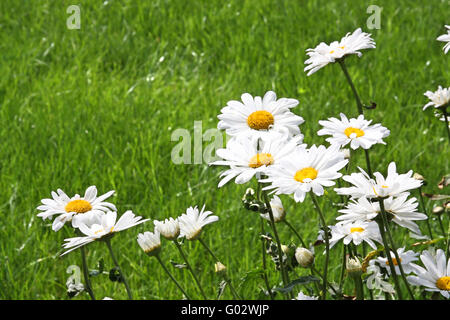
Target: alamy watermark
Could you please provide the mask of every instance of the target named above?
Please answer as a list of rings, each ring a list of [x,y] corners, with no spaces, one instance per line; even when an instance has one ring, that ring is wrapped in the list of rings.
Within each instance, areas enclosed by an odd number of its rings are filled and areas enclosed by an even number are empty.
[[[71,15],[67,18],[66,23],[67,28],[71,30],[76,29],[80,29],[81,27],[81,17],[80,13],[81,11],[79,6],[77,5],[70,5],[68,8],[67,6],[66,13]]]
[[[367,8],[366,13],[371,14],[367,20],[366,23],[368,29],[380,29],[381,27],[381,12],[383,8],[376,5],[371,5]]]

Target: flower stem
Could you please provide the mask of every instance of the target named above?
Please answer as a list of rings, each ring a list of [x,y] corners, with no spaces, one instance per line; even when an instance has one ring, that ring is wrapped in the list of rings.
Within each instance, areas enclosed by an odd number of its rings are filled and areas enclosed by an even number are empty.
[[[185,296],[188,300],[192,300],[191,299],[187,293],[184,290],[178,282],[173,276],[170,272],[166,267],[162,261],[159,255],[160,254],[156,254],[155,256],[158,261],[164,270],[171,279]]]
[[[263,274],[263,278],[270,297],[272,301],[274,299],[271,288],[269,282],[267,274],[266,256],[265,239],[261,237],[261,241],[262,245],[261,250],[262,248],[262,254]],[[261,224],[261,235],[264,235],[265,232],[264,227],[264,220],[261,216],[260,220]]]
[[[443,111],[444,119],[446,127],[449,140],[450,143],[450,132],[449,123],[448,119],[447,106],[443,108]]]
[[[197,277],[191,266],[188,261],[186,256],[183,251],[180,245],[177,241],[176,239],[172,241],[176,246],[181,255],[185,262],[187,267],[194,279],[204,299],[206,300],[208,299]]]
[[[274,235],[277,245],[277,249],[279,258],[280,268],[281,274],[284,287],[288,286],[288,280],[286,274],[286,272],[283,259],[283,253],[281,248],[281,244],[276,227],[274,220],[272,209],[266,191],[262,190],[264,199],[269,215],[270,218],[270,222]],[[289,295],[288,292],[287,295]]]
[[[343,244],[342,259],[342,265],[340,277],[339,286],[339,291],[342,292],[343,281],[345,273],[346,267],[346,253],[347,245]]]
[[[239,294],[238,294],[234,288],[234,287],[231,282],[231,279],[227,276],[229,275],[224,275],[225,279],[225,280],[229,286],[232,293],[235,299],[237,299],[242,300],[242,299]],[[198,239],[200,242],[214,259],[218,262],[220,262],[220,260],[218,258],[204,241],[203,239],[199,237]]]
[[[315,207],[319,214],[319,216],[324,233],[325,242],[326,246],[326,255],[324,268],[323,277],[323,288],[322,299],[324,300],[326,299],[327,289],[327,275],[328,271],[329,255],[329,240],[327,226],[324,216],[315,196],[312,191],[309,193],[315,206]]]
[[[344,59],[339,59],[338,61],[341,67],[342,71],[343,71],[350,86],[353,92],[357,104],[358,112],[359,114],[363,115],[363,106],[360,99],[352,80],[349,74],[345,64]]]
[[[86,260],[85,248],[82,245],[80,248],[82,260],[82,263],[83,273],[86,285],[86,289],[89,294],[91,299],[94,300],[96,300],[94,294],[92,290],[91,284],[89,276],[88,268]]]
[[[301,243],[304,248],[307,248],[306,244],[303,240],[302,238],[292,225],[285,219],[282,220],[289,228],[297,237]]]
[[[389,222],[387,220],[387,214],[384,207],[384,201],[383,199],[379,199],[380,206],[382,217],[384,220],[384,222],[389,240],[391,244],[391,247],[396,259],[398,262],[398,266],[400,270],[401,275],[405,284],[409,294],[412,300],[415,300],[413,292],[411,290],[405,274],[403,268],[400,257],[399,257],[395,243],[391,234],[389,226]]]
[[[431,228],[429,220],[429,216],[425,205],[422,193],[421,187],[420,186],[418,190],[419,192],[420,200],[423,211],[428,218],[426,220],[427,227],[430,235],[430,239],[433,239],[432,229]]]
[[[356,294],[357,300],[364,300],[364,292],[363,287],[362,280],[360,275],[355,275],[354,278],[355,286],[356,290]]]
[[[108,238],[105,242],[108,248],[112,259],[119,272],[119,273],[124,284],[128,295],[129,300],[133,300],[130,288],[129,287],[128,283],[120,267],[112,249],[111,242],[110,238],[109,240]]]

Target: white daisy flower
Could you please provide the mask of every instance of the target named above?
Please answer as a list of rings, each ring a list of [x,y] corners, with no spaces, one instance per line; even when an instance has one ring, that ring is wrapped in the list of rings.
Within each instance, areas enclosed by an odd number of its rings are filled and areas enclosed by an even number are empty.
[[[360,173],[354,173],[344,176],[342,179],[354,185],[354,187],[340,188],[333,189],[340,195],[348,195],[354,198],[366,197],[371,198],[384,198],[392,196],[396,196],[409,195],[408,190],[414,189],[419,187],[422,185],[422,181],[412,178],[413,171],[411,170],[404,174],[398,174],[396,171],[396,166],[395,162],[391,162],[388,167],[388,174],[385,179],[382,174],[378,172],[373,173],[375,180],[369,177],[369,176],[363,169],[359,168]]]
[[[417,276],[408,276],[407,279],[412,285],[424,286],[426,291],[439,292],[446,298],[450,298],[450,259],[448,262],[442,249],[437,249],[435,256],[431,250],[421,252],[420,258],[425,267],[425,268],[415,265],[415,272]]]
[[[305,295],[303,292],[299,292],[296,298],[292,300],[318,300],[318,297],[310,296]]]
[[[344,244],[347,245],[352,242],[356,245],[360,245],[363,241],[367,242],[375,251],[377,248],[376,244],[372,241],[376,241],[382,243],[381,235],[380,235],[378,226],[376,222],[368,221],[354,221],[352,222],[338,223],[334,226],[330,226],[332,236],[330,240],[330,248],[332,248],[336,243],[342,239]]]
[[[350,143],[350,147],[354,150],[360,147],[364,149],[368,149],[373,145],[378,143],[382,144],[386,144],[382,139],[390,135],[390,131],[379,124],[370,125],[373,120],[365,120],[363,115],[358,116],[358,118],[351,118],[350,120],[342,113],[340,113],[341,120],[333,117],[326,120],[322,120],[318,123],[325,127],[317,132],[318,136],[327,135],[333,135],[325,140],[331,144],[336,144],[342,147]]]
[[[375,264],[375,260],[370,260],[369,265],[366,270],[369,275],[366,280],[366,286],[371,290],[377,289],[388,293],[395,294],[395,290],[393,286],[387,281],[385,281],[385,277],[381,272],[379,266]]]
[[[180,232],[180,228],[179,224],[178,219],[174,219],[170,217],[169,219],[165,219],[163,222],[156,220],[154,220],[155,229],[164,237],[169,240],[174,240],[179,236]]]
[[[139,245],[146,254],[151,255],[155,255],[159,253],[160,251],[161,245],[160,234],[158,230],[157,229],[153,232],[149,232],[149,231],[143,233],[139,233],[137,239],[137,241]]]
[[[428,218],[425,214],[417,212],[418,204],[417,199],[413,197],[409,199],[407,194],[405,194],[395,198],[391,197],[384,199],[384,205],[386,212],[391,214],[392,221],[401,226],[407,228],[417,235],[421,235],[420,228],[412,221],[421,220],[425,220]],[[346,208],[338,211],[344,214],[339,216],[335,220],[342,221],[372,220],[375,219],[381,211],[379,201],[371,201],[363,197],[358,199],[350,201]]]
[[[121,216],[116,223],[117,216],[117,212],[113,211],[110,211],[101,215],[99,223],[95,223],[90,226],[80,222],[79,230],[86,236],[70,238],[63,240],[66,242],[63,246],[64,248],[69,250],[63,253],[61,256],[66,254],[78,248],[94,241],[106,239],[111,237],[116,233],[150,220],[151,219],[144,219],[140,216],[136,216],[132,211],[128,210]]]
[[[53,199],[41,199],[42,204],[36,208],[41,211],[37,216],[43,218],[43,220],[54,217],[52,215],[58,215],[52,224],[52,228],[55,232],[62,228],[67,221],[72,221],[72,225],[74,228],[78,228],[80,223],[84,223],[88,224],[98,220],[98,216],[109,210],[116,210],[115,204],[103,201],[111,196],[115,192],[112,190],[101,196],[97,197],[97,188],[94,186],[90,186],[85,192],[84,197],[80,197],[77,193],[74,197],[70,198],[60,188],[56,192],[52,191],[51,194]]]
[[[270,200],[270,204],[272,211],[274,222],[277,223],[281,221],[285,218],[286,214],[286,213],[280,198],[278,196],[274,195],[272,199]],[[260,214],[262,218],[266,219],[266,220],[270,221],[270,217],[269,213],[263,213],[265,214]]]
[[[335,184],[334,180],[342,176],[338,171],[344,167],[348,162],[344,157],[337,146],[331,146],[328,148],[322,145],[318,147],[314,145],[308,149],[297,149],[288,157],[281,160],[267,172],[268,178],[259,181],[262,182],[268,182],[272,184],[264,188],[264,190],[273,189],[275,194],[293,194],[296,202],[303,202],[307,193],[311,191],[319,196],[323,195],[324,191],[323,187],[333,186]]]
[[[405,251],[405,247],[397,249],[397,253],[401,261],[397,261],[397,260],[393,251],[390,251],[392,261],[395,267],[395,271],[397,275],[401,275],[400,269],[398,265],[400,263],[402,267],[405,274],[409,274],[415,270],[412,262],[417,261],[419,254],[411,250]],[[391,271],[389,266],[389,262],[387,257],[379,257],[375,260],[384,268],[387,269],[388,273],[391,274]]]
[[[185,214],[182,214],[178,219],[180,227],[180,237],[186,237],[187,240],[194,240],[198,238],[201,232],[203,227],[208,224],[218,221],[220,217],[213,215],[212,211],[204,211],[205,204],[199,213],[197,206],[188,208]]]
[[[437,38],[436,40],[444,42],[447,42],[444,47],[443,49],[445,54],[450,50],[450,25],[446,25],[445,27],[447,28],[447,34],[442,35]]]
[[[349,33],[339,41],[335,41],[329,44],[322,42],[315,48],[306,50],[309,57],[309,59],[305,61],[305,65],[304,72],[309,71],[307,74],[308,76],[314,73],[328,64],[333,63],[346,56],[352,54],[357,54],[359,58],[363,54],[358,50],[375,48],[375,43],[370,34],[362,32],[361,28],[357,28],[353,33]]]
[[[435,108],[439,108],[448,105],[450,102],[450,88],[443,88],[440,86],[438,86],[438,90],[434,92],[428,91],[423,94],[428,97],[430,101],[423,108],[423,110],[427,109],[429,106],[433,106]]]
[[[254,136],[246,137],[248,136],[236,137],[229,141],[225,149],[217,149],[216,154],[223,159],[209,164],[212,165],[225,165],[231,168],[221,173],[220,177],[224,177],[217,187],[221,187],[234,178],[236,184],[242,184],[247,182],[257,174],[266,174],[270,166],[289,156],[295,150],[299,148],[303,148],[307,145],[299,145],[302,141],[302,136],[297,136],[290,139],[287,136],[280,133],[272,133],[261,138]]]
[[[299,102],[295,99],[282,98],[277,100],[276,94],[272,91],[268,91],[263,98],[257,96],[253,98],[250,94],[245,93],[241,96],[242,102],[233,100],[228,102],[226,107],[221,109],[221,114],[217,117],[219,118],[218,129],[225,130],[228,135],[233,136],[241,135],[250,136],[263,136],[269,132],[278,131],[284,128],[288,130],[291,135],[297,135],[301,133],[299,127],[304,121],[302,117],[296,115],[289,110],[296,106]]]

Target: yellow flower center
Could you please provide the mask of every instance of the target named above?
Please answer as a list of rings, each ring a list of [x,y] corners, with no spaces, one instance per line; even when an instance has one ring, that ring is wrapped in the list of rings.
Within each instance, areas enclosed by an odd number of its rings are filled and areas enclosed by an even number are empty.
[[[65,211],[68,212],[84,213],[89,211],[92,210],[92,206],[88,201],[79,199],[78,200],[74,200],[69,202],[65,207]]]
[[[306,167],[296,172],[295,176],[294,177],[295,180],[303,183],[304,179],[310,178],[309,179],[313,180],[317,177],[318,173],[319,172],[315,169],[311,167]]]
[[[271,154],[267,153],[258,153],[250,159],[249,166],[249,167],[253,168],[257,168],[262,166],[265,165],[267,166],[273,164],[274,160],[273,156]]]
[[[363,232],[364,230],[364,228],[358,227],[354,227],[350,229],[351,234],[352,233],[357,232]]]
[[[336,51],[333,50],[329,52],[331,53],[329,54],[332,54]]]
[[[436,281],[436,286],[441,290],[443,290],[450,291],[450,278],[449,276],[445,276],[440,278]]]
[[[365,135],[364,131],[360,129],[351,127],[349,127],[345,129],[344,132],[347,136],[347,137],[351,138],[350,137],[354,132],[356,135],[356,137],[360,137]]]
[[[274,124],[274,119],[273,115],[269,112],[268,111],[260,110],[261,111],[256,111],[249,115],[247,119],[247,124],[248,124],[250,128],[257,130],[267,130],[270,126]]]
[[[392,258],[392,261],[395,266],[399,265],[398,264],[398,262],[396,258]],[[387,259],[386,264],[387,265],[389,265],[389,261]],[[400,257],[400,264],[402,260]]]

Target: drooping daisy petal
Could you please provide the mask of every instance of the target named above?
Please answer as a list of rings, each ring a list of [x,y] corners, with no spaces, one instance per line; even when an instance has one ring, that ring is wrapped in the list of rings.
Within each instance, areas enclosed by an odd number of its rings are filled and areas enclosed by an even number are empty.
[[[220,217],[213,215],[212,211],[204,211],[205,204],[199,213],[197,206],[191,207],[187,209],[185,214],[181,215],[178,219],[180,227],[180,233],[179,237],[186,237],[187,240],[194,240],[199,237],[203,227],[208,224],[218,221]]]

